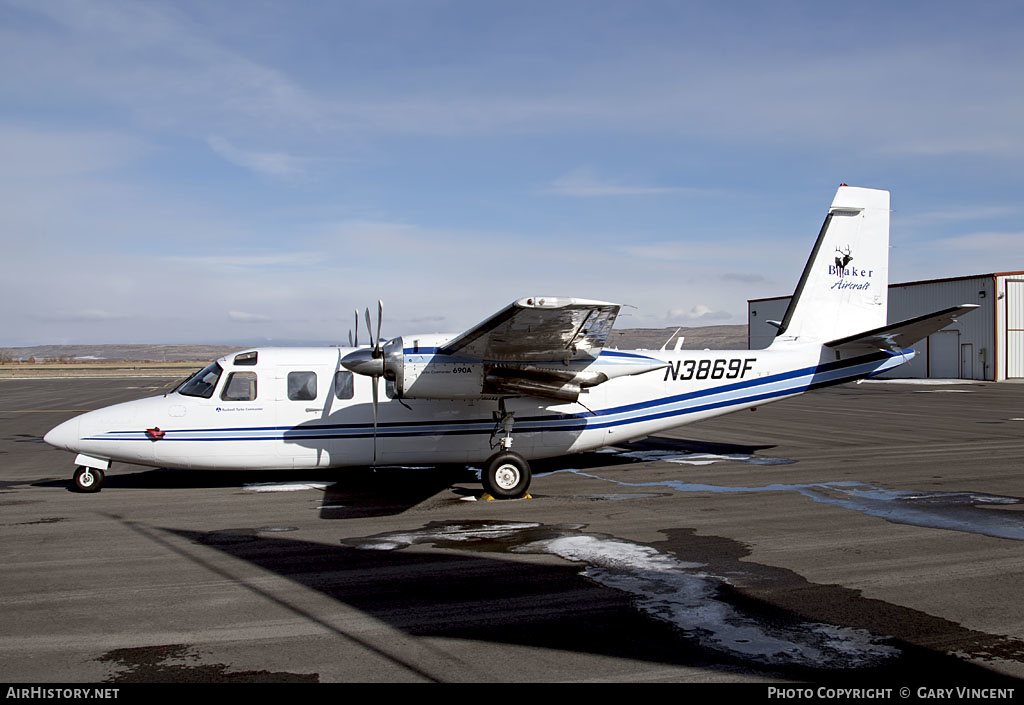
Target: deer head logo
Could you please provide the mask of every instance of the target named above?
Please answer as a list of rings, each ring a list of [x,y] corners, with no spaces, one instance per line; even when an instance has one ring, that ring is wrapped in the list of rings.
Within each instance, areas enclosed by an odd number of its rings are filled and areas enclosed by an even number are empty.
[[[840,277],[844,276],[844,271],[846,267],[853,258],[851,254],[851,249],[848,244],[845,251],[844,251],[837,247],[836,251],[840,256],[835,257],[835,261],[837,272]]]

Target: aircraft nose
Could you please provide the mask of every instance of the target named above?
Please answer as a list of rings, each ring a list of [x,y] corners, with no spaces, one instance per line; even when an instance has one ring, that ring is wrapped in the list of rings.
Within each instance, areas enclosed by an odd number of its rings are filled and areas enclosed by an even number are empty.
[[[80,439],[79,426],[80,428],[80,417],[76,417],[57,426],[44,435],[43,440],[47,443],[58,448],[69,450],[76,450],[73,446],[77,444]]]

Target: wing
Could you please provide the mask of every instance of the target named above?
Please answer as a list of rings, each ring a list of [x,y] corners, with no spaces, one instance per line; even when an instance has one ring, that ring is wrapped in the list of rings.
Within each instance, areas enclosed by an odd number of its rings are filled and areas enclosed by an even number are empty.
[[[946,327],[960,316],[979,308],[976,304],[964,304],[959,306],[949,308],[830,342],[825,346],[836,349],[858,350],[869,349],[875,350],[880,349],[897,353],[933,333]]]
[[[465,356],[488,362],[532,362],[562,360],[579,360],[597,357],[604,346],[619,311],[620,305],[599,301],[559,297],[532,297],[518,300],[489,318],[444,344],[439,350],[440,354]]]

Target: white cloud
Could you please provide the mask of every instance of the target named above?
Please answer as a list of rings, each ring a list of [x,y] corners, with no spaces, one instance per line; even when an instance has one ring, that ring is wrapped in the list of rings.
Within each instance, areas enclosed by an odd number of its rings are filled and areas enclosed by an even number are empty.
[[[236,311],[228,311],[228,318],[233,321],[242,322],[263,322],[272,321],[271,317],[265,315],[259,314]]]
[[[71,129],[54,129],[6,123],[0,125],[0,177],[18,182],[31,178],[51,178],[90,174],[106,171],[130,164],[153,151],[145,141],[137,137],[107,130]]]
[[[41,318],[51,321],[68,323],[75,322],[94,322],[98,323],[123,321],[132,317],[124,312],[118,312],[94,308],[68,311],[55,311],[42,314]]]
[[[214,152],[229,162],[256,172],[273,176],[294,176],[303,172],[306,160],[298,158],[284,152],[273,152],[246,150],[237,147],[224,138],[216,136],[207,137],[207,143]]]
[[[1019,157],[1024,155],[1024,142],[1014,136],[997,134],[966,139],[955,135],[944,134],[937,136],[930,136],[920,140],[910,137],[898,144],[887,145],[884,150],[889,153],[931,157],[970,156],[1006,157]]]
[[[396,257],[412,254],[420,254],[425,251],[436,252],[436,240],[441,239],[452,239],[458,236],[452,231],[441,231],[401,222],[356,219],[324,224],[319,227],[321,233],[318,238],[324,245],[342,249],[346,251],[379,250],[384,247]]]
[[[999,168],[1023,151],[1024,100],[1017,91],[1020,43],[1004,29],[1003,46],[964,32],[905,32],[933,19],[896,14],[894,25],[864,33],[857,17],[819,19],[792,27],[771,10],[720,11],[682,12],[661,25],[662,7],[606,13],[565,7],[540,28],[528,12],[502,11],[510,22],[495,23],[490,4],[413,3],[384,27],[374,3],[317,3],[298,12],[283,4],[0,0],[0,91],[7,123],[0,123],[0,239],[6,246],[0,308],[4,334],[44,340],[79,332],[112,340],[126,336],[202,341],[263,328],[282,339],[351,326],[351,311],[385,298],[385,331],[407,325],[460,330],[525,294],[570,295],[635,304],[619,325],[664,324],[667,307],[687,322],[743,313],[744,298],[790,293],[828,202],[807,204],[807,220],[793,196],[824,180],[864,178],[901,194],[929,189],[956,197],[935,210],[893,215],[896,226],[922,227],[893,252],[922,269],[909,278],[927,278],[942,268],[992,268],[1022,254],[1013,205],[1020,188],[1016,172]],[[732,199],[689,198],[712,193],[686,186],[711,182],[729,190]],[[702,32],[705,15],[734,31]],[[53,326],[55,313],[84,323]],[[280,179],[251,179],[244,170]]]
[[[179,256],[167,256],[160,258],[166,262],[191,268],[201,268],[222,271],[239,271],[257,269],[275,269],[282,268],[311,267],[323,261],[323,256],[315,252],[299,251],[297,252],[277,252],[266,254],[246,254]]]
[[[643,185],[623,183],[598,176],[593,169],[582,167],[573,170],[554,180],[545,192],[550,194],[585,198],[598,197],[647,196],[688,193],[693,194],[707,192],[700,189]]]
[[[948,250],[978,252],[984,251],[1000,253],[1010,256],[1020,256],[1024,251],[1024,232],[981,232],[938,240],[935,244],[940,247]]]
[[[398,60],[356,56],[321,45],[297,47],[278,41],[292,52],[263,51],[255,27],[268,31],[279,8],[255,7],[240,29],[227,19],[232,10],[203,12],[171,5],[104,0],[38,3],[14,2],[25,13],[45,18],[49,26],[0,30],[0,64],[22,68],[0,76],[0,92],[39,102],[41,86],[64,102],[122,106],[150,126],[166,127],[198,137],[216,134],[236,145],[268,131],[283,140],[354,141],[368,136],[402,134],[445,136],[532,134],[661,134],[744,143],[781,142],[818,148],[823,140],[856,139],[849,149],[877,154],[1020,156],[1024,147],[1018,128],[1024,116],[1024,101],[1006,86],[1016,85],[1019,48],[994,61],[989,53],[965,51],[965,39],[948,33],[917,42],[841,41],[814,52],[774,44],[809,28],[737,29],[732,52],[694,36],[690,42],[635,42],[638,27],[627,21],[622,28],[597,28],[623,43],[613,51],[595,51],[551,31],[558,44],[544,44],[531,29],[510,28],[500,51],[475,51],[456,63],[441,60],[414,40],[370,46],[381,53],[396,52]],[[679,187],[602,181],[569,175],[551,187],[570,196],[640,195],[677,192]],[[299,168],[287,151],[258,149],[237,155],[246,167],[277,174]],[[357,67],[339,66],[336,80],[326,78],[321,67],[310,67],[282,56],[364,60]],[[373,11],[345,10],[341,34],[376,30],[367,20]],[[411,13],[405,31],[424,29],[431,17]],[[465,41],[459,27],[445,27],[453,39]],[[421,51],[425,61],[401,61]],[[422,40],[436,43],[436,26]],[[327,21],[310,11],[308,22]]]
[[[729,261],[736,257],[739,252],[746,251],[757,253],[759,249],[756,245],[740,247],[740,243],[730,242],[709,243],[705,242],[694,242],[690,240],[676,240],[678,241],[642,243],[619,248],[621,252],[631,257],[663,262]]]
[[[940,210],[904,213],[896,211],[893,215],[894,226],[912,228],[956,222],[986,220],[1011,216],[1022,211],[1020,206],[979,205],[962,206],[957,208],[945,208]]]
[[[755,283],[760,283],[769,281],[767,278],[760,274],[745,272],[727,272],[720,275],[721,279],[728,281],[733,281],[750,284]]]
[[[0,83],[9,96],[36,99],[41,85],[51,94],[61,94],[65,103],[83,103],[93,106],[119,105],[150,126],[161,126],[190,132],[214,125],[246,133],[255,128],[318,128],[332,121],[320,100],[299,86],[286,73],[252,59],[213,38],[213,33],[173,6],[115,0],[33,2],[13,2],[25,11],[46,19],[47,25],[0,33],[0,64],[22,67],[23,71],[5,71]]]
[[[683,321],[709,323],[713,321],[718,321],[731,320],[733,317],[729,312],[720,310],[715,310],[704,304],[698,304],[688,309],[670,309],[667,313],[665,318],[669,321]]]

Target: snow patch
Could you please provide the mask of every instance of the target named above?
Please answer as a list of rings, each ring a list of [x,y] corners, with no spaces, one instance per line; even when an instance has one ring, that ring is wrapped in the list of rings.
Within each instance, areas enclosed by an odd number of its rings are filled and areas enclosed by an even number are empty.
[[[708,465],[718,462],[736,462],[745,464],[764,465],[789,464],[794,461],[778,458],[768,458],[739,453],[729,454],[722,454],[691,452],[671,450],[650,450],[622,451],[611,449],[597,452],[610,452],[622,457],[644,462],[660,461],[680,464],[701,466]]]
[[[814,667],[829,665],[847,667],[873,663],[898,655],[900,650],[884,644],[868,631],[794,619],[783,622],[760,623],[755,614],[729,602],[721,588],[730,584],[726,579],[709,573],[706,564],[684,561],[649,546],[609,536],[580,533],[580,526],[551,527],[527,522],[482,523],[472,522],[426,527],[416,531],[388,533],[359,540],[354,546],[368,550],[389,551],[420,543],[439,543],[483,541],[493,550],[492,539],[503,539],[504,550],[521,554],[550,554],[584,566],[580,574],[598,584],[630,595],[637,610],[672,624],[706,648],[760,663]]]
[[[328,482],[272,482],[268,483],[254,483],[244,484],[242,489],[246,491],[257,492],[287,492],[307,490],[311,489],[324,490],[332,484]]]
[[[530,543],[513,550],[517,552],[545,552],[588,565],[583,574],[598,583],[632,594],[639,609],[655,617],[674,624],[709,648],[768,663],[819,666],[823,663],[861,664],[897,655],[899,650],[875,642],[875,637],[866,631],[823,624],[804,623],[787,627],[762,624],[718,597],[719,586],[729,582],[705,572],[703,564],[681,561],[647,546],[620,540],[587,535],[577,535]]]

